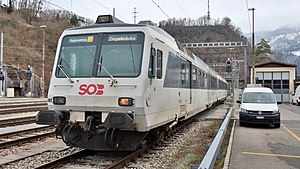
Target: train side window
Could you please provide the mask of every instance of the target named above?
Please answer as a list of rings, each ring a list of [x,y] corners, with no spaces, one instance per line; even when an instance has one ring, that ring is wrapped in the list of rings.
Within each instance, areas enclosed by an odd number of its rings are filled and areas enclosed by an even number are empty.
[[[184,63],[182,63],[181,66],[181,78],[182,84],[185,84],[186,82],[186,67]]]
[[[157,79],[162,79],[162,64],[163,66],[162,62],[163,52],[162,51],[157,49]]]
[[[150,56],[149,65],[148,72],[148,76],[150,79],[154,79],[155,77],[155,61],[156,49],[152,47],[151,48]]]
[[[204,77],[204,87],[205,89],[208,88],[208,83],[207,74],[205,72]]]
[[[198,72],[196,68],[193,68],[193,73],[192,77],[193,81],[193,87],[196,88],[197,88],[197,84],[198,76],[197,77]]]

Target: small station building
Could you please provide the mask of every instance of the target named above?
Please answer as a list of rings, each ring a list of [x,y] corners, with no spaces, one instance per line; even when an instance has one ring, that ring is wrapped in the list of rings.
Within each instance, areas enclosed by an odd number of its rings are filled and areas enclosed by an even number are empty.
[[[250,80],[251,84],[253,84],[254,80],[256,84],[260,84],[264,87],[268,87],[271,88],[276,96],[277,101],[286,102],[291,102],[291,94],[294,93],[295,87],[296,76],[297,72],[296,71],[297,65],[293,64],[286,63],[274,61],[270,61],[272,62],[260,63],[262,64],[257,64],[250,68],[251,72],[250,76]]]

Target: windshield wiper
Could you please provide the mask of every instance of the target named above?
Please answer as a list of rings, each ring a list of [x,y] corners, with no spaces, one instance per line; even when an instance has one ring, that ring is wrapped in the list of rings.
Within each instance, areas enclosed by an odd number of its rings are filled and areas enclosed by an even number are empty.
[[[101,69],[102,67],[109,76],[110,76],[111,80],[109,80],[109,85],[112,86],[113,86],[114,83],[118,83],[117,82],[109,71],[99,62],[98,65],[99,65]]]
[[[65,71],[64,67],[62,65],[58,65],[58,67],[63,73],[71,83],[75,83],[74,82],[71,78],[70,75],[66,72],[68,71]]]

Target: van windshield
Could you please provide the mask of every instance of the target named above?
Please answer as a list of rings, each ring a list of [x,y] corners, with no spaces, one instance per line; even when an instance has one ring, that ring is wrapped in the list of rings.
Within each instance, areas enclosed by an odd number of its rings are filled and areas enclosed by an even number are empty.
[[[249,93],[244,93],[243,96],[243,103],[255,103],[268,104],[272,104],[276,103],[276,99],[273,93],[257,92],[247,92]]]

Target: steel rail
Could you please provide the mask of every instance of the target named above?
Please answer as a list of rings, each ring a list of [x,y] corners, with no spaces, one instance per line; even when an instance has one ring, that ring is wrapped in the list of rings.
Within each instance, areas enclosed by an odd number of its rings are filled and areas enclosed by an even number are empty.
[[[9,109],[4,109],[0,110],[0,113],[1,115],[6,114],[18,113],[25,112],[37,111],[42,110],[46,110],[49,108],[46,106],[41,106],[37,107],[27,107],[23,108]]]
[[[54,128],[51,126],[43,126],[41,127],[31,128],[23,130],[15,131],[7,133],[0,133],[0,139],[5,138],[9,138],[13,136],[20,135],[25,135],[27,133],[34,132],[38,132]]]
[[[27,103],[11,104],[0,104],[0,109],[14,108],[23,107],[38,106],[47,106],[47,103],[46,102],[40,103],[35,103],[29,102],[31,103]]]
[[[147,152],[156,145],[160,144],[158,143],[165,137],[161,137],[148,144],[129,155],[118,161],[108,167],[105,168],[108,169],[117,169],[122,168],[126,164],[131,161],[135,160],[136,158],[141,156],[146,152]],[[191,118],[190,119],[186,121],[181,124],[180,124],[173,130],[169,131],[165,136],[174,134],[175,133],[182,129],[184,127],[192,123],[194,120],[195,119]]]
[[[163,138],[164,137],[160,137],[160,138],[144,146],[125,157],[115,162],[111,165],[105,168],[108,169],[118,169],[124,166],[129,162],[132,161],[138,157],[139,157],[149,150],[153,147],[159,144],[159,143]],[[59,158],[51,161],[45,164],[42,164],[36,167],[33,168],[35,169],[50,169],[58,167],[69,162],[74,159],[83,157],[87,155],[89,151],[87,150],[81,150],[78,152],[76,152]],[[168,133],[168,134],[177,132],[177,131],[181,129],[185,126],[189,124],[194,120],[192,118],[184,123],[181,124],[176,128]]]
[[[75,158],[79,158],[86,155],[89,151],[84,149],[82,149],[77,152],[70,154],[64,156],[57,159],[51,161],[45,164],[43,164],[33,168],[34,169],[50,169],[54,168],[59,167],[59,166],[69,162]]]
[[[26,124],[35,123],[35,116],[28,116],[26,117],[11,118],[7,119],[0,119],[0,126],[1,128],[11,126],[21,125]]]
[[[37,140],[49,137],[55,136],[55,132],[53,131],[48,131],[45,133],[38,133],[40,134],[35,133],[31,135],[30,134],[29,132],[39,132],[47,130],[48,128],[52,128],[50,126],[46,126],[46,127],[32,129],[20,131],[18,133],[18,131],[10,133],[0,134],[0,140],[3,139],[7,138],[7,139],[12,137],[14,136],[25,135],[25,137],[18,138],[7,141],[0,143],[0,148],[4,148],[13,146],[18,145],[25,143],[27,143],[31,141]],[[29,133],[30,136],[26,137],[25,133]]]

